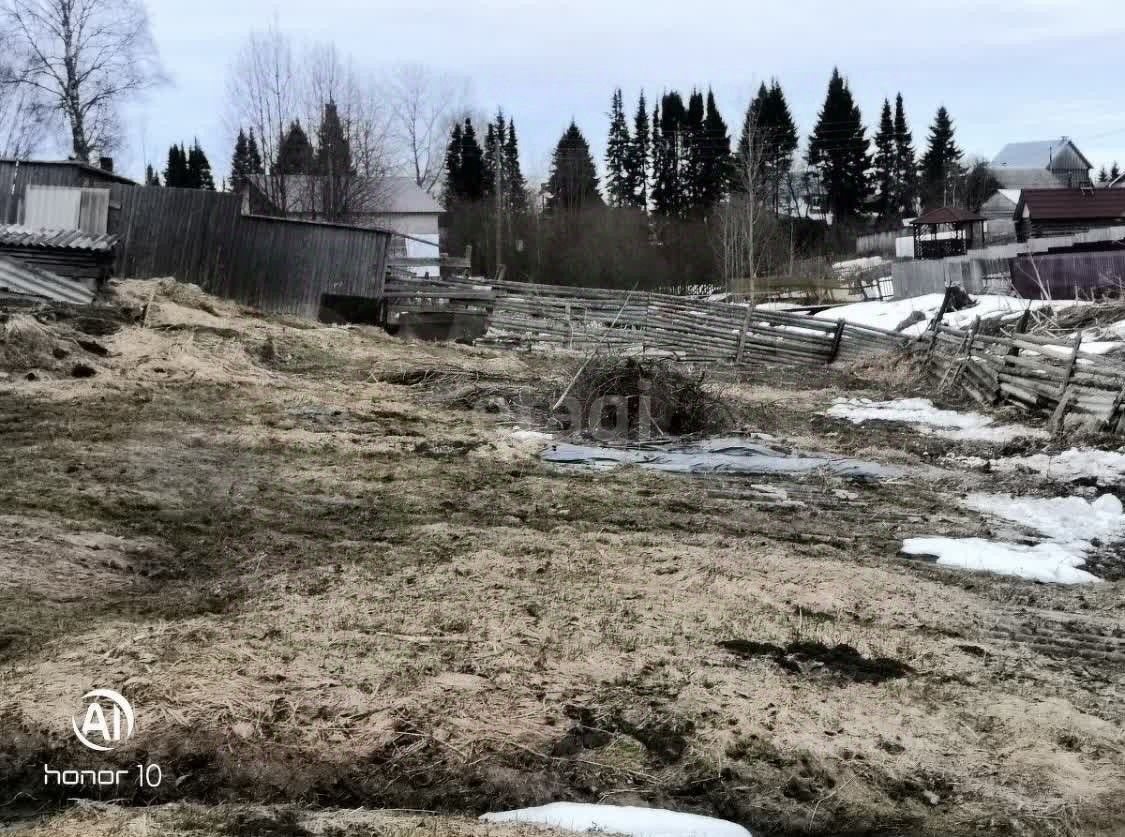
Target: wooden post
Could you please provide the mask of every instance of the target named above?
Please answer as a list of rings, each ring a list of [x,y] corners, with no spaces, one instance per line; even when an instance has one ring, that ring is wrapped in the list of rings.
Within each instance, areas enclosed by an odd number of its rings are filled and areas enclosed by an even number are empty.
[[[1025,333],[1030,320],[1031,307],[1029,303],[1019,321],[1012,336]],[[1018,346],[1014,345],[1007,351],[1007,356],[1015,357],[1019,355],[1020,350]]]
[[[1078,332],[1075,337],[1074,344],[1067,370],[1059,389],[1060,398],[1065,393],[1075,370],[1082,341],[1082,333]]]
[[[837,320],[837,326],[830,354],[827,362],[830,364],[836,359],[846,326],[846,321],[842,318]]]
[[[751,302],[747,309],[739,336],[737,346],[735,358],[735,364],[740,365],[742,358],[744,344],[756,303]]]

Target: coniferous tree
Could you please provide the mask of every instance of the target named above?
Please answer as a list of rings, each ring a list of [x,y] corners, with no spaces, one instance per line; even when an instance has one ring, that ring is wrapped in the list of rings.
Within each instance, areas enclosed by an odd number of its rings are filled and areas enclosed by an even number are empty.
[[[508,204],[513,213],[523,213],[527,211],[527,184],[520,165],[518,143],[514,121],[509,117],[507,128],[507,137],[504,147],[504,162],[505,182],[507,186]]]
[[[1103,164],[1099,171],[1097,178],[1097,182],[1100,184],[1105,184],[1109,182],[1109,175],[1108,171]]]
[[[653,211],[659,214],[666,214],[666,209],[668,198],[665,191],[666,178],[665,167],[665,152],[662,132],[662,118],[659,102],[654,105],[651,128],[652,134],[650,147],[651,152],[650,188]]]
[[[706,213],[725,197],[730,185],[732,170],[729,130],[716,105],[713,92],[708,90],[701,143],[702,161],[699,173],[698,196],[698,208]]]
[[[680,174],[680,186],[682,206],[682,214],[700,211],[703,206],[703,188],[705,161],[708,153],[704,128],[705,114],[704,98],[700,91],[693,89],[689,96],[687,111],[681,129],[683,135],[682,146],[683,150]]]
[[[573,120],[560,139],[553,154],[550,175],[545,188],[547,209],[556,211],[565,210],[576,210],[592,205],[602,204],[602,200],[598,190],[598,179],[595,165],[588,143]]]
[[[1113,181],[1120,177],[1121,173],[1118,163],[1114,161],[1111,166],[1109,174],[1110,181]]]
[[[483,200],[487,183],[484,154],[476,136],[471,120],[467,118],[464,122],[461,133],[459,157],[459,197],[463,200],[473,202]]]
[[[873,207],[879,221],[885,223],[894,218],[898,210],[898,166],[895,141],[894,121],[889,100],[884,99],[879,128],[874,139],[875,150],[873,160],[875,196]]]
[[[961,160],[963,153],[956,143],[953,123],[945,106],[940,106],[936,114],[927,142],[927,149],[921,160],[922,181],[927,202],[932,206],[953,204],[955,200],[956,183],[963,175]]]
[[[869,191],[868,170],[869,166],[868,141],[866,137],[861,114],[843,77],[834,69],[817,123],[809,140],[807,163],[818,171],[825,195],[825,208],[832,213],[837,223],[854,218],[865,204]]]
[[[187,155],[182,145],[173,144],[169,149],[166,167],[164,173],[164,183],[166,187],[186,188],[189,184]]]
[[[651,138],[649,118],[643,89],[640,94],[636,113],[634,117],[633,135],[626,156],[627,177],[629,196],[628,205],[647,211],[648,204],[650,175],[650,148]]]
[[[314,160],[314,172],[319,175],[333,177],[342,177],[354,173],[354,167],[350,146],[338,113],[338,108],[334,101],[331,100],[324,105],[322,119],[317,131],[317,145]]]
[[[904,216],[913,216],[917,210],[918,195],[917,190],[917,168],[912,135],[905,116],[902,93],[897,93],[894,118],[894,133],[896,164],[896,214]]]
[[[209,161],[196,138],[187,153],[187,166],[186,185],[190,188],[214,191],[215,186]]]
[[[483,151],[483,195],[493,201],[498,177],[502,176],[497,170],[500,160],[504,141],[502,120],[497,131],[497,123],[490,122],[487,126],[485,140],[482,147]]]
[[[252,172],[248,138],[246,132],[240,129],[236,139],[234,151],[232,155],[231,164],[230,184],[233,191],[239,191],[246,185]]]
[[[250,174],[264,174],[265,171],[263,162],[253,128],[251,128],[249,133],[248,142],[248,170]]]
[[[299,120],[294,120],[284,133],[280,141],[273,173],[285,175],[312,174],[314,169],[314,155],[312,146]]]
[[[629,152],[631,140],[625,116],[622,91],[618,87],[613,94],[611,105],[610,122],[606,150],[605,184],[608,204],[614,207],[623,207],[631,204],[633,187],[630,176],[629,165]]]
[[[444,165],[445,175],[445,182],[443,196],[443,204],[447,211],[451,211],[461,197],[462,176],[461,168],[462,127],[460,123],[455,123],[452,128],[449,142],[447,146]]]
[[[745,116],[737,152],[737,167],[743,171],[747,170],[751,136],[754,140],[758,157],[750,166],[757,174],[761,188],[765,191],[775,212],[779,211],[783,186],[791,170],[793,157],[798,145],[797,131],[783,91],[778,81],[774,78],[768,87],[763,81]],[[736,180],[736,188],[745,189],[744,176]]]
[[[161,186],[160,178],[151,164],[146,165],[145,178],[145,185],[150,186],[157,187]]]

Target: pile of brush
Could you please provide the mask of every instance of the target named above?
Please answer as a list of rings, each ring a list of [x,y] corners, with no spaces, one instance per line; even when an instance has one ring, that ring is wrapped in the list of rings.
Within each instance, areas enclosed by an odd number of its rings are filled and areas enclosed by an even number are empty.
[[[689,372],[665,360],[615,356],[597,355],[583,365],[569,387],[556,403],[555,417],[569,431],[613,435],[631,439],[718,433],[730,430],[738,425],[736,413],[713,387],[705,382],[705,374]]]

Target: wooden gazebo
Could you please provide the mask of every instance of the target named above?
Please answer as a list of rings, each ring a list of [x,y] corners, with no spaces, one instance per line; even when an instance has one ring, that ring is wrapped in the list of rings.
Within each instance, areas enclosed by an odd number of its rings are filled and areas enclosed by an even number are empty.
[[[941,207],[924,213],[912,221],[914,245],[914,258],[919,259],[937,259],[964,254],[975,246],[982,246],[985,242],[985,219],[977,214],[956,207]]]

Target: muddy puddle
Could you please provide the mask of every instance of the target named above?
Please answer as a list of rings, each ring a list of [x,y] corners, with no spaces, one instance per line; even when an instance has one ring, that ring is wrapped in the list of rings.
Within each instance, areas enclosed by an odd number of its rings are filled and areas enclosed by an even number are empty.
[[[593,445],[553,442],[540,455],[546,461],[560,465],[606,469],[624,465],[632,465],[666,472],[705,475],[798,475],[818,473],[861,479],[879,479],[900,476],[904,473],[902,469],[876,462],[836,456],[831,454],[796,450],[788,451],[772,447],[741,437],[723,437],[689,441],[680,440],[662,443],[636,443],[624,445]]]

